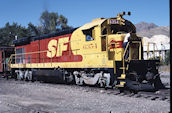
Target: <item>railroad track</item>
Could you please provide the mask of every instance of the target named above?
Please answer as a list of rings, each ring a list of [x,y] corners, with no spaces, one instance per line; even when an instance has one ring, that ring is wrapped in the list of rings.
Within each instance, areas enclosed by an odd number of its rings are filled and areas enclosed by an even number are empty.
[[[118,91],[120,90],[116,88],[110,89],[101,88],[86,86],[70,85],[69,85],[61,84],[65,86],[67,86],[73,88],[79,89],[79,90],[87,92],[91,92],[102,93],[109,95],[114,95],[130,97],[138,98],[142,98],[154,101],[158,100],[161,101],[166,101],[170,103],[170,88],[162,89],[158,91],[154,92],[145,92],[141,91],[137,93],[129,92],[131,91],[126,90],[122,92]],[[40,83],[39,81],[33,82],[19,81],[21,80],[16,81],[16,83],[14,79],[9,79],[8,81],[15,82],[15,83],[16,84],[24,84],[31,85],[35,84],[39,86],[56,87],[58,86],[56,85],[58,84],[53,84],[49,83]],[[62,85],[60,84],[59,83],[58,85]],[[8,80],[4,79],[5,80],[7,81]],[[2,77],[1,79],[3,79]]]
[[[89,88],[84,90],[87,92],[92,91],[101,92],[99,93],[104,93],[109,95],[113,95],[124,96],[138,98],[143,98],[154,101],[158,100],[161,101],[166,101],[170,103],[170,89],[164,89],[154,92],[143,92],[141,91],[137,93],[133,93],[129,91],[126,90],[126,91],[121,92],[117,89],[110,89],[98,88],[94,88],[94,91],[91,86],[91,91]]]

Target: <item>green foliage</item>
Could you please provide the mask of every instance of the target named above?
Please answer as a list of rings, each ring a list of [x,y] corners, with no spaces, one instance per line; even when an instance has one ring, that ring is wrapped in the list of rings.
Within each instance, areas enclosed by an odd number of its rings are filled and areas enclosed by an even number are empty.
[[[61,29],[63,30],[66,29],[71,29],[72,27],[67,25],[68,19],[67,21],[67,17],[66,19],[63,15],[60,15],[59,20]]]
[[[11,25],[10,26],[9,22],[7,22],[4,28],[0,28],[0,44],[3,45],[11,45],[13,40],[14,40],[16,36],[19,37],[27,37],[28,36],[28,32],[26,28],[21,26],[21,25],[16,24],[18,23],[14,23]]]
[[[37,27],[30,22],[28,25],[27,31],[28,29],[29,36],[37,36],[41,34],[40,30],[37,28],[39,27]]]
[[[67,23],[67,18],[62,15],[59,16],[58,13],[50,12],[48,12],[47,10],[43,12],[40,18],[41,25],[42,29],[42,33],[46,34],[49,33],[65,29],[69,29],[73,27],[68,26]]]
[[[13,23],[11,26],[8,21],[5,26],[6,27],[0,28],[0,46],[3,45],[11,45],[13,40],[15,40],[15,37],[20,38],[33,36],[37,36],[42,34],[46,34],[57,31],[67,29],[73,28],[67,25],[68,19],[62,15],[59,16],[58,13],[52,12],[48,12],[47,10],[43,12],[40,17],[40,21],[41,25],[40,26],[36,26],[30,22],[27,28],[23,27],[22,26],[17,24],[18,23]]]

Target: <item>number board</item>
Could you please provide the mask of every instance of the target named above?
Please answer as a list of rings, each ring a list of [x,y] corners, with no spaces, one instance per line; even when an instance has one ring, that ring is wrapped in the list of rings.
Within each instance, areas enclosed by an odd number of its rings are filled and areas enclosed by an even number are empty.
[[[120,24],[120,21],[115,19],[109,19],[109,24]]]

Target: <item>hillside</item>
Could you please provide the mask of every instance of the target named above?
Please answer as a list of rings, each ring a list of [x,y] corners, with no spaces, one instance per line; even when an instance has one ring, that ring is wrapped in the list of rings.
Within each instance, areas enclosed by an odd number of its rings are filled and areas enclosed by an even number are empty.
[[[155,35],[164,35],[168,37],[170,37],[169,32],[169,26],[159,26],[153,23],[139,22],[141,23],[135,24],[137,33],[139,36],[146,37],[150,38]]]

